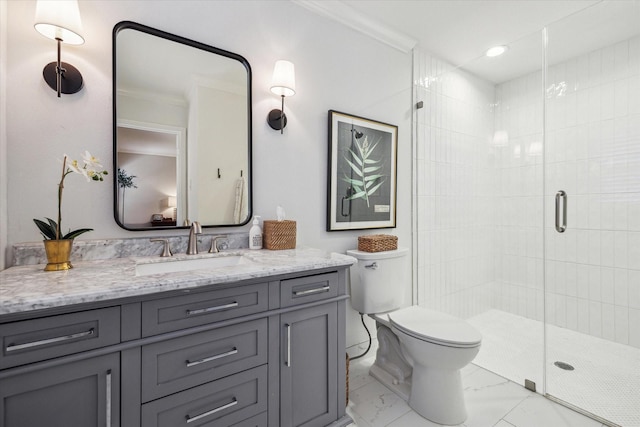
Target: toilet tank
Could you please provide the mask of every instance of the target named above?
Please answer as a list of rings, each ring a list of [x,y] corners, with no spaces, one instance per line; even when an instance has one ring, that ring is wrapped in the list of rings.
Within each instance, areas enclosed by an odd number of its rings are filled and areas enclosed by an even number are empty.
[[[407,287],[406,266],[408,249],[400,248],[392,251],[374,252],[367,252],[356,250],[348,250],[347,254],[357,259],[357,263],[351,266],[350,273],[351,282],[350,286],[351,298],[351,306],[360,313],[367,314],[383,313],[397,309],[403,306],[405,301],[405,291]]]

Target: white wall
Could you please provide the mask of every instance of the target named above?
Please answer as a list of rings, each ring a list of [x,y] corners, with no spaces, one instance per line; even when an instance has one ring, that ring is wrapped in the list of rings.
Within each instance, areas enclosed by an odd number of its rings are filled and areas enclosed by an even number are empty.
[[[8,219],[7,194],[7,143],[6,120],[6,111],[7,103],[6,98],[7,40],[7,0],[0,0],[0,269],[5,269],[5,254],[7,249]]]
[[[120,212],[122,212],[124,200],[124,223],[131,227],[149,227],[152,214],[162,214],[166,217],[170,217],[174,214],[164,203],[167,197],[174,195],[177,187],[176,157],[131,153],[118,153],[118,163],[122,169],[130,173],[136,172],[135,183],[138,188],[120,189]]]
[[[63,152],[75,156],[87,149],[110,166],[112,158],[111,30],[118,21],[131,20],[241,54],[250,62],[253,73],[253,119],[254,199],[255,213],[273,219],[277,204],[285,207],[288,217],[298,221],[298,244],[342,252],[356,246],[358,231],[329,233],[325,232],[327,163],[327,110],[332,109],[399,125],[398,184],[398,229],[386,231],[399,235],[400,245],[411,247],[411,55],[396,50],[287,1],[81,1],[80,6],[86,43],[80,46],[63,46],[63,60],[72,63],[84,74],[85,87],[81,93],[57,99],[42,79],[42,67],[55,58],[55,43],[43,37],[33,29],[35,1],[8,2],[6,104],[8,183],[8,231],[6,244],[40,240],[32,219],[52,215],[56,208],[56,181]],[[72,175],[66,182],[64,220],[69,227],[91,227],[96,230],[83,238],[133,237],[160,235],[165,232],[129,232],[119,228],[113,218],[113,190],[111,182],[89,184]],[[296,64],[297,94],[287,100],[288,125],[283,135],[270,129],[265,121],[268,111],[278,106],[280,100],[269,92],[269,85],[274,62],[282,57]],[[364,339],[365,335],[351,312],[348,318],[348,344]]]

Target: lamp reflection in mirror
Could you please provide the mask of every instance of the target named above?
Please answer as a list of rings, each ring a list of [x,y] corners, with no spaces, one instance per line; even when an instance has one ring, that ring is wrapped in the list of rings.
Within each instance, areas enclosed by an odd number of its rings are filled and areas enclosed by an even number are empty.
[[[84,38],[80,35],[81,29],[81,20],[77,0],[62,0],[58,1],[46,0],[39,0],[36,5],[36,22],[34,26],[39,33],[46,37],[57,41],[57,61],[47,64],[43,71],[43,76],[48,85],[57,92],[59,98],[61,93],[72,94],[81,90],[83,86],[83,79],[81,73],[72,65],[61,61],[61,43],[79,45],[84,43]]]
[[[284,110],[284,98],[287,96],[293,96],[295,93],[295,73],[294,64],[289,61],[283,60],[278,60],[275,65],[272,79],[271,92],[281,96],[281,109],[274,109],[270,111],[267,120],[270,127],[275,130],[281,130],[282,135],[283,130],[287,123],[287,119]]]
[[[164,205],[167,209],[171,209],[172,215],[172,219],[175,221],[177,217],[177,200],[176,196],[169,196],[164,199]]]

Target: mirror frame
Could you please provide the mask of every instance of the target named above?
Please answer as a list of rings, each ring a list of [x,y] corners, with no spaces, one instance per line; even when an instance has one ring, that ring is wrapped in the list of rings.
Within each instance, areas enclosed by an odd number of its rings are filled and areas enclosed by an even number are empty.
[[[248,174],[247,183],[248,215],[244,222],[236,224],[201,224],[202,227],[240,227],[250,222],[252,218],[253,198],[252,138],[252,74],[250,65],[246,59],[240,55],[199,42],[131,21],[121,21],[114,26],[112,34],[112,89],[113,137],[113,186],[114,192],[113,199],[114,217],[116,222],[120,227],[129,231],[136,231],[186,229],[191,227],[180,225],[170,226],[130,227],[120,221],[118,209],[118,200],[119,190],[116,171],[118,167],[117,154],[117,131],[118,127],[117,106],[117,63],[116,40],[118,34],[121,30],[132,29],[173,42],[178,43],[194,48],[199,49],[240,62],[246,70],[247,74],[247,132],[248,154],[247,165]]]

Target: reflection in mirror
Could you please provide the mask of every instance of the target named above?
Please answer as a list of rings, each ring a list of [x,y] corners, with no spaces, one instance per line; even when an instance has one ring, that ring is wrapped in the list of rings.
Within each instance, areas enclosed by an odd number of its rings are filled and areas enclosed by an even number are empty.
[[[192,221],[198,221],[204,226],[230,226],[246,224],[251,216],[251,75],[249,64],[241,56],[131,22],[121,22],[114,27],[114,168],[117,172],[114,207],[116,220],[119,225],[130,230],[141,230],[162,227],[183,227]]]

